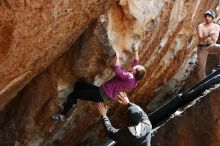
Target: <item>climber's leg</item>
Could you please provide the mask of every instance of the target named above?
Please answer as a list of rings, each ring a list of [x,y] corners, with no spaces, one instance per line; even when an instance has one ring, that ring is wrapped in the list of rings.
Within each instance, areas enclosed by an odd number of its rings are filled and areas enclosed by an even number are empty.
[[[73,92],[72,92],[68,95],[67,100],[64,104],[63,106],[64,106],[63,110],[62,110],[61,114],[57,114],[52,116],[53,119],[63,121],[63,116],[67,116],[70,112],[72,108],[73,109],[76,106],[77,100],[78,99],[90,101],[97,102],[102,102],[103,100],[103,99],[99,90],[99,87],[96,86],[85,82],[76,82],[75,86],[74,87]]]
[[[100,87],[95,86],[95,85],[84,82],[77,82],[74,89],[75,91],[75,93],[78,99],[90,101],[96,102],[100,102],[103,101],[99,88]]]
[[[77,101],[76,92],[74,91],[68,95],[67,100],[63,105],[63,109],[61,113],[62,115],[66,116],[69,112],[70,110],[76,107]]]
[[[64,107],[61,113],[62,114],[66,116],[69,112],[71,109],[75,107],[77,103],[77,99],[88,100],[92,101],[97,102],[101,101],[100,97],[99,88],[97,86],[90,84],[89,84],[85,82],[76,82],[74,87],[74,91],[68,95],[67,100],[64,104]]]

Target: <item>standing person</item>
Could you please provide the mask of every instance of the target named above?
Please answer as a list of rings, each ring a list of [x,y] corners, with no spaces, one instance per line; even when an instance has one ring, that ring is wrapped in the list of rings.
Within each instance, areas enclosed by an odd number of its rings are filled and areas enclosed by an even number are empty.
[[[118,94],[120,104],[128,106],[127,112],[128,122],[129,126],[121,129],[117,129],[112,126],[107,116],[107,110],[108,112],[107,106],[102,103],[98,103],[97,107],[102,117],[102,121],[104,126],[104,128],[110,138],[116,142],[116,146],[150,146],[151,136],[152,125],[151,124],[146,113],[138,106],[133,103],[130,102],[127,96],[124,92],[120,92],[119,96]]]
[[[137,82],[143,78],[145,74],[145,69],[143,66],[139,65],[139,53],[138,55],[140,41],[139,43],[138,41],[134,46],[134,61],[132,67],[130,71],[124,71],[120,66],[119,54],[120,53],[116,52],[116,57],[115,72],[115,76],[109,80],[107,81],[99,87],[95,86],[95,85],[84,82],[76,82],[75,86],[74,87],[74,91],[68,95],[67,100],[64,104],[64,107],[61,113],[62,114],[56,114],[51,117],[54,119],[63,121],[65,117],[69,112],[73,105],[77,104],[77,99],[86,100],[96,102],[101,102],[111,100],[115,100],[119,92],[124,91],[127,89],[132,89],[136,87],[137,86]]]
[[[220,45],[216,43],[218,39],[220,28],[220,26],[217,24],[213,22],[213,21],[215,17],[215,12],[211,10],[209,10],[205,12],[204,15],[205,22],[198,25],[198,27],[197,31],[199,40],[198,49],[198,76],[200,80],[206,77],[206,63],[208,54],[219,54],[220,57]],[[220,60],[219,58],[219,63],[218,67],[220,67]]]

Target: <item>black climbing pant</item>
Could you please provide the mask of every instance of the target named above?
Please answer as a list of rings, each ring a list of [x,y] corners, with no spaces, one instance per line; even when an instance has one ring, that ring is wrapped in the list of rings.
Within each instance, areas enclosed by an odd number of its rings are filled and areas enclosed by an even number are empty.
[[[61,114],[66,115],[67,115],[69,111],[72,107],[73,105],[77,103],[77,99],[85,100],[89,101],[98,102],[102,102],[103,100],[103,99],[100,93],[99,87],[96,86],[85,82],[81,82],[77,81],[75,84],[73,91],[68,95],[67,100],[64,104],[63,106],[64,106],[63,110]]]

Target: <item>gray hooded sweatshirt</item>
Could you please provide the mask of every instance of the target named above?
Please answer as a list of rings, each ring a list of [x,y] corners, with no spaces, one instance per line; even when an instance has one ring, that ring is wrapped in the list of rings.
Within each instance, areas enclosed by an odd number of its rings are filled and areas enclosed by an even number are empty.
[[[127,128],[118,129],[114,128],[111,124],[108,117],[107,116],[103,116],[102,120],[104,125],[105,130],[110,138],[116,142],[117,143],[116,146],[150,146],[152,126],[146,113],[138,106],[133,103],[130,103],[129,106],[134,106],[139,110],[142,112],[142,118],[138,125],[134,126],[126,127]]]

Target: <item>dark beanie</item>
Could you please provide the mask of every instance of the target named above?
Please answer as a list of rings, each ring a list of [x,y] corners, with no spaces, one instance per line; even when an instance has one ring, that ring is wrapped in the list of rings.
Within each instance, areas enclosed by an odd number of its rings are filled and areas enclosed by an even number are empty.
[[[141,120],[143,115],[139,108],[138,107],[138,106],[133,105],[129,107],[127,111],[128,117],[131,123],[131,124],[138,125],[138,124]]]

